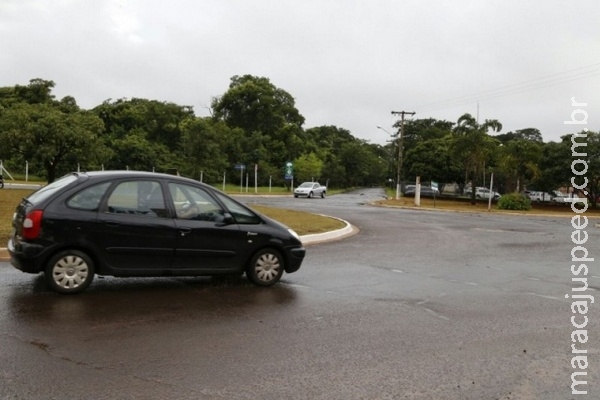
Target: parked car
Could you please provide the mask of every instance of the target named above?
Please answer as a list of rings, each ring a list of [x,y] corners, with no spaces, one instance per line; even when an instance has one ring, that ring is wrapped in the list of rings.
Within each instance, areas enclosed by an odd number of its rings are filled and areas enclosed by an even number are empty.
[[[497,192],[491,192],[488,188],[482,187],[476,187],[476,198],[483,199],[489,199],[491,196],[493,200],[497,200],[502,196]],[[471,196],[472,192],[471,186],[464,189],[464,194],[468,196]]]
[[[305,249],[296,233],[283,225],[250,209],[214,188],[191,179],[165,174],[123,171],[70,173],[20,201],[13,218],[13,232],[8,244],[12,265],[23,272],[36,274],[43,272],[49,287],[58,292],[68,294],[81,292],[89,286],[95,274],[122,277],[159,276],[190,276],[246,273],[249,280],[260,286],[269,286],[278,282],[284,272],[291,273],[299,269],[305,255]]]
[[[294,190],[294,198],[302,197],[306,197],[310,198],[320,196],[321,198],[325,198],[327,189],[326,186],[322,186],[317,182],[305,182],[300,185]]]
[[[525,190],[523,193],[532,201],[539,202],[551,202],[554,196],[551,194],[546,192]]]
[[[579,203],[579,201],[572,199],[579,199],[578,195],[574,193],[569,194],[565,194],[559,191],[554,191],[554,195],[552,199],[552,202],[561,204],[574,202]]]
[[[420,186],[420,196],[425,197],[430,197],[439,196],[439,191],[437,188],[433,188],[428,186]],[[414,185],[406,185],[405,187],[404,194],[407,196],[414,196],[416,192],[416,186]]]

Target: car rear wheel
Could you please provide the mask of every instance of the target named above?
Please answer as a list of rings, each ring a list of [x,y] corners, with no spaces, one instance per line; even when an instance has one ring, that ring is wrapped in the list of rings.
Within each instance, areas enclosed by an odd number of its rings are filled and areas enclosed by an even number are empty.
[[[45,271],[45,280],[54,291],[64,294],[75,294],[83,291],[90,285],[94,277],[94,264],[87,254],[77,250],[65,250],[55,255],[48,264]]]
[[[326,193],[324,190],[321,194],[321,198],[325,198],[326,194]]]
[[[284,268],[284,263],[283,258],[277,250],[268,248],[259,251],[253,256],[246,270],[247,276],[253,283],[259,286],[270,286],[278,282],[283,274]]]

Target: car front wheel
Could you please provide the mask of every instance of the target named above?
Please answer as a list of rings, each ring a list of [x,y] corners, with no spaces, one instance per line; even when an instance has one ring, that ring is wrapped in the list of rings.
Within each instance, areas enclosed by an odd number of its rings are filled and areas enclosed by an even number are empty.
[[[87,254],[77,250],[65,250],[55,255],[48,264],[45,271],[45,280],[54,291],[64,294],[74,294],[79,293],[86,289],[92,282],[94,275],[94,264]]]
[[[284,268],[284,261],[282,256],[276,249],[267,248],[259,251],[253,256],[246,270],[249,280],[259,286],[270,286],[278,282],[283,274]]]

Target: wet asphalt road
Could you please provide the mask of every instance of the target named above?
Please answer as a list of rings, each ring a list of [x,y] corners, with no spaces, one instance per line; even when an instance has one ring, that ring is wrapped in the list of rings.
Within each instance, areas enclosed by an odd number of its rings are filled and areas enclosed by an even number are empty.
[[[571,226],[568,218],[505,216],[391,209],[366,205],[383,194],[376,188],[320,199],[264,198],[243,197],[242,201],[333,215],[348,220],[360,229],[360,233],[344,240],[311,246],[300,271],[283,277],[281,284],[263,290],[246,282],[245,278],[222,280],[207,278],[159,279],[131,279],[97,278],[88,291],[76,296],[61,296],[45,290],[41,277],[23,274],[0,262],[0,399],[473,399],[552,399],[585,398],[571,395],[571,302],[563,296],[571,291]],[[594,304],[588,312],[590,339],[584,347],[591,353],[587,382],[588,398],[600,398],[599,340],[600,314]],[[600,258],[600,230],[592,224],[587,228],[590,257]],[[600,286],[598,263],[590,263],[589,294],[595,294]]]

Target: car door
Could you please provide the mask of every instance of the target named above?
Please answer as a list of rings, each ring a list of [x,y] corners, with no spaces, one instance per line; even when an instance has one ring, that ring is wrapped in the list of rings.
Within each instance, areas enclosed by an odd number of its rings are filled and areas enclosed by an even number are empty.
[[[98,228],[95,234],[95,240],[105,264],[116,273],[125,275],[158,274],[169,269],[175,249],[177,233],[173,219],[166,207],[164,191],[159,180],[137,179],[119,181],[112,188],[98,216]]]
[[[175,224],[178,233],[174,258],[172,266],[173,272],[189,273],[193,270],[199,273],[222,272],[229,270],[236,270],[242,267],[245,248],[244,244],[245,238],[238,225],[232,220],[226,221],[227,216],[226,211],[221,205],[209,192],[206,188],[189,184],[177,182],[169,182],[168,186],[173,208],[176,214]]]

